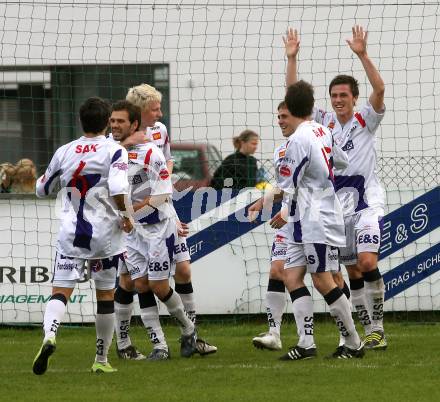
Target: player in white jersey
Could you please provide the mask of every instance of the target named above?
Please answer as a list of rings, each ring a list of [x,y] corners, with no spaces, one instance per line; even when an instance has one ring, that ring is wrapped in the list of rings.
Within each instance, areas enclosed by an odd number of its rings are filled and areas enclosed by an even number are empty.
[[[284,263],[286,257],[288,233],[287,228],[279,212],[272,220],[274,225],[278,225],[274,222],[280,221],[282,222],[279,228],[275,234],[271,251],[271,261],[268,285],[266,295],[266,309],[268,321],[268,332],[262,333],[252,339],[252,341],[255,347],[263,349],[278,350],[282,350],[282,344],[280,336],[281,330],[282,316],[286,306],[285,286],[283,281]],[[281,102],[278,107],[278,123],[281,129],[283,137],[288,138],[294,131],[291,121],[291,115],[286,106],[285,102]],[[286,150],[287,141],[275,148],[274,157],[274,164],[280,158],[284,157]]]
[[[286,258],[287,242],[288,237],[286,222],[282,219],[281,212],[278,212],[272,219],[270,223],[273,228],[277,229],[272,247],[271,256],[271,264],[269,276],[269,281],[266,296],[266,306],[269,328],[268,332],[260,334],[253,338],[253,344],[258,348],[273,350],[279,350],[283,347],[280,337],[282,317],[286,305],[285,288],[283,280],[284,262]],[[283,136],[288,139],[294,131],[292,117],[284,101],[278,105],[278,123],[281,129]],[[294,293],[291,297],[294,315],[304,301],[311,297],[310,293],[303,282],[296,283],[296,289],[303,289]],[[279,161],[285,156],[287,141],[275,149],[274,154],[274,166],[279,165]],[[338,285],[349,300],[350,296],[349,288],[346,283],[342,279],[342,286],[337,282]]]
[[[128,149],[130,194],[130,198],[133,205],[135,224],[134,229],[127,237],[127,267],[120,270],[120,274],[129,274],[138,293],[142,319],[154,347],[148,360],[163,360],[169,358],[169,350],[160,324],[158,311],[154,294],[164,303],[169,313],[181,324],[181,356],[189,357],[196,352],[196,339],[195,326],[185,311],[180,296],[169,286],[169,278],[174,274],[174,249],[178,236],[177,216],[171,203],[172,183],[163,154],[155,144],[150,142],[136,145]],[[140,108],[125,100],[114,104],[110,120],[114,139],[122,142],[136,131],[140,118]]]
[[[384,192],[377,176],[376,167],[375,133],[384,115],[385,110],[384,99],[384,83],[379,73],[367,53],[367,33],[358,25],[352,28],[353,38],[347,42],[351,50],[359,57],[372,88],[368,102],[357,112],[353,111],[359,96],[358,83],[352,76],[338,75],[330,82],[329,89],[333,112],[327,112],[315,109],[313,115],[314,119],[330,129],[337,144],[346,152],[349,158],[348,168],[335,170],[335,186],[344,211],[347,239],[347,246],[340,249],[340,260],[346,266],[350,281],[352,301],[366,334],[365,345],[367,349],[385,350],[387,346],[383,325],[384,284],[383,279],[377,266],[384,210]],[[288,61],[286,80],[287,86],[297,81],[296,59],[299,48],[299,42],[296,32],[290,29],[285,42]]]
[[[332,162],[333,154],[333,138],[328,129],[309,119],[314,105],[313,89],[310,84],[300,81],[288,88],[285,99],[286,104],[292,116],[294,132],[290,137],[283,157],[278,159],[275,169],[278,188],[274,193],[283,196],[284,200],[289,206],[283,213],[283,219],[288,219],[288,232],[289,238],[285,263],[284,282],[292,297],[303,299],[299,293],[308,290],[304,287],[298,288],[297,284],[302,283],[306,272],[310,272],[314,286],[323,296],[329,307],[330,313],[335,320],[340,333],[344,338],[344,345],[339,355],[331,357],[342,358],[364,357],[363,347],[354,325],[348,300],[333,279],[332,272],[339,269],[337,247],[345,246],[344,224],[342,210],[334,189]],[[299,335],[299,343],[280,358],[283,360],[299,360],[312,358],[317,355],[313,334],[313,305],[309,296],[308,303],[304,303],[296,312],[295,317]],[[261,199],[249,208],[251,215],[263,208],[266,199]]]
[[[128,158],[126,150],[114,142],[107,141],[104,134],[107,128],[110,114],[110,106],[100,98],[90,98],[80,107],[80,119],[84,133],[82,137],[57,149],[44,175],[37,180],[36,193],[38,197],[48,196],[60,183],[64,206],[61,212],[60,223],[52,284],[52,295],[46,307],[44,318],[44,341],[33,363],[33,372],[39,375],[44,373],[47,369],[49,358],[55,350],[56,344],[55,338],[69,299],[78,280],[83,278],[86,261],[89,260],[89,267],[96,286],[97,309],[96,322],[96,358],[91,371],[107,373],[117,371],[108,363],[107,355],[112,339],[114,323],[114,308],[113,295],[118,265],[124,263],[125,244],[123,231],[128,232],[133,228],[126,211],[125,200],[128,189],[127,173],[128,167]]]
[[[126,99],[141,108],[141,126],[139,131],[124,141],[124,145],[134,145],[145,141],[145,131],[147,140],[151,141],[163,151],[169,173],[171,176],[173,167],[173,159],[170,152],[170,142],[166,127],[158,121],[162,117],[161,106],[162,94],[153,87],[143,84],[132,88],[128,92]],[[176,291],[180,296],[187,312],[195,324],[196,320],[195,305],[191,276],[190,256],[185,237],[179,235],[178,242],[175,247],[174,256],[176,267],[174,278]],[[120,319],[117,332],[118,348],[127,348],[132,344],[128,334],[128,324],[131,316],[130,295],[132,295],[133,286],[126,277],[121,276],[122,280],[118,288],[115,306],[116,312]],[[200,355],[215,353],[218,349],[204,340],[197,337],[197,350]],[[183,233],[187,234],[187,225],[182,223]]]

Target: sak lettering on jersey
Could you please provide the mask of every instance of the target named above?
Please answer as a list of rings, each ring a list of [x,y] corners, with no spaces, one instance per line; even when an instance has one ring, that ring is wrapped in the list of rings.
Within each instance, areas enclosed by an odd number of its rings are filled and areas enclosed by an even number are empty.
[[[76,148],[75,153],[84,153],[93,152],[97,152],[97,148],[98,144],[82,145],[80,144],[81,145],[77,145]]]
[[[341,206],[337,199],[334,186],[332,161],[334,156],[333,151],[333,139],[330,131],[325,127],[313,121],[305,121],[296,128],[295,135],[290,137],[284,148],[278,148],[274,154],[275,174],[278,188],[284,191],[285,202],[289,212],[288,229],[288,239],[294,243],[317,243],[341,247],[345,245],[345,231]],[[279,152],[285,150],[285,156],[279,159]]]
[[[115,142],[109,140],[102,135],[92,138],[82,137],[60,147],[55,153],[44,175],[44,180],[38,179],[36,187],[36,192],[39,197],[46,196],[57,189],[57,183],[61,188],[60,194],[64,207],[61,211],[60,226],[56,247],[58,254],[84,259],[102,258],[120,253],[125,249],[125,235],[119,227],[120,220],[115,203],[110,194],[128,194],[127,170],[128,162],[127,151]]]

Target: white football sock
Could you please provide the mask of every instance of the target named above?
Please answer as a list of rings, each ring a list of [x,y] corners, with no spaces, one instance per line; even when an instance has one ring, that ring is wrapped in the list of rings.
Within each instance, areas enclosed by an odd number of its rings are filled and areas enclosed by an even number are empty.
[[[348,301],[339,288],[335,288],[326,295],[324,297],[329,306],[330,314],[334,318],[341,335],[344,337],[344,345],[352,349],[357,349],[360,345],[361,342],[356,330],[355,325],[351,313],[351,307]]]
[[[115,318],[115,313],[110,313],[106,314],[96,314],[96,339],[96,354],[95,361],[103,364],[107,363],[107,359],[108,351],[112,342]]]
[[[383,315],[384,293],[385,288],[383,278],[379,279],[371,282],[365,281],[365,286],[366,298],[368,302],[368,306],[371,312],[371,331],[383,331]]]
[[[192,322],[195,324],[196,320],[195,302],[194,293],[192,292],[190,293],[178,293],[182,301],[185,310]]]
[[[286,296],[284,292],[267,291],[266,296],[266,308],[269,327],[269,332],[275,334],[280,338],[280,333],[283,313],[285,309],[286,305]]]
[[[299,337],[298,346],[304,348],[308,348],[314,345],[314,331],[313,308],[313,303],[310,292],[306,286],[290,291],[290,297],[292,302],[293,312],[297,328],[297,333]]]
[[[161,326],[160,321],[159,313],[157,305],[156,306],[143,308],[140,310],[141,314],[141,318],[144,325],[147,331],[150,340],[152,344],[154,349],[164,349],[168,350],[168,346],[165,337],[164,333]]]
[[[174,317],[179,322],[181,329],[182,335],[189,335],[193,333],[195,329],[195,327],[193,323],[190,319],[185,311],[182,301],[178,294],[171,289],[171,294],[166,301],[162,301],[166,306],[170,315]]]
[[[66,304],[62,301],[58,299],[51,299],[47,304],[44,315],[43,327],[44,331],[44,342],[49,338],[53,338],[56,336],[58,328],[63,318],[66,308]]]
[[[365,286],[359,289],[351,290],[351,300],[354,307],[356,311],[359,321],[363,327],[366,335],[370,334],[372,330],[370,315],[368,310],[367,299],[365,290]]]
[[[122,304],[115,301],[114,303],[115,309],[115,330],[118,349],[121,350],[131,345],[131,340],[129,335],[130,325],[133,307],[133,303],[127,304]]]

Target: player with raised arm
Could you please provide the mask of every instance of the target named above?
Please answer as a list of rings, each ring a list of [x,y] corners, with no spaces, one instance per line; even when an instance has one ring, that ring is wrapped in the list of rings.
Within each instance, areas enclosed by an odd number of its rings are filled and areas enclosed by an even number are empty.
[[[338,355],[333,357],[342,359],[363,357],[363,347],[354,325],[348,300],[333,279],[332,272],[338,270],[338,256],[337,247],[345,246],[345,239],[342,209],[334,190],[332,163],[333,154],[333,139],[329,130],[310,119],[314,103],[313,89],[310,84],[300,81],[288,88],[285,99],[286,104],[291,114],[294,132],[290,137],[283,157],[279,158],[275,167],[278,188],[273,191],[279,201],[281,196],[288,207],[283,209],[282,216],[284,220],[288,219],[288,242],[284,270],[284,283],[290,293],[294,307],[296,299],[302,301],[295,314],[299,338],[299,343],[279,359],[284,360],[301,360],[316,357],[316,348],[313,331],[313,306],[310,294],[303,281],[306,272],[310,272],[314,285],[324,298],[344,340],[344,346]],[[266,195],[249,208],[250,217],[261,210],[267,203],[270,208],[272,200],[268,203]]]
[[[128,149],[129,165],[130,198],[133,204],[135,223],[135,230],[127,236],[127,270],[138,293],[141,311],[141,317],[154,348],[147,359],[152,360],[166,360],[171,356],[160,324],[155,295],[164,303],[170,314],[181,324],[181,356],[189,357],[196,352],[196,341],[195,326],[185,311],[180,296],[170,288],[169,279],[173,273],[175,265],[173,259],[174,249],[180,229],[175,211],[171,203],[172,184],[163,154],[153,142],[149,142],[136,145]],[[114,104],[110,120],[114,139],[122,142],[137,131],[141,115],[140,108],[125,100]],[[120,274],[126,273],[121,269]]]
[[[44,331],[43,343],[33,362],[33,372],[38,375],[44,374],[47,370],[49,358],[55,352],[57,331],[65,312],[67,303],[77,282],[83,277],[85,265],[88,259],[92,278],[95,282],[97,303],[96,328],[96,357],[91,371],[109,373],[116,371],[108,362],[107,355],[112,340],[114,324],[114,289],[118,265],[123,264],[125,260],[125,233],[131,231],[132,227],[126,207],[128,158],[126,150],[115,142],[107,141],[105,135],[110,115],[110,105],[99,98],[88,98],[80,108],[79,115],[84,134],[79,138],[57,149],[44,175],[37,180],[36,193],[38,197],[48,196],[59,183],[63,192],[64,207],[61,214],[52,285],[52,294],[45,310],[43,327]]]
[[[155,144],[163,153],[171,177],[173,166],[173,160],[170,149],[170,142],[166,126],[158,121],[162,116],[161,108],[162,94],[153,87],[147,84],[143,84],[132,88],[128,92],[126,99],[141,108],[141,126],[138,132],[130,136],[122,142],[124,146],[136,145],[147,140]],[[179,240],[175,247],[175,256],[176,268],[174,277],[175,283],[175,291],[180,295],[186,311],[195,324],[196,320],[195,303],[191,277],[190,256],[185,237],[179,235]],[[120,317],[117,327],[118,350],[130,347],[131,341],[128,332],[132,309],[131,304],[133,299],[132,295],[133,285],[130,281],[128,275],[120,277],[120,285],[116,292],[115,301],[116,315]],[[197,350],[201,356],[217,352],[217,347],[197,337]],[[187,226],[182,223],[182,228],[186,230]]]
[[[361,26],[357,25],[352,28],[352,39],[346,41],[350,48],[358,57],[362,64],[372,89],[368,102],[356,113],[354,109],[359,95],[358,82],[350,75],[338,75],[330,82],[329,91],[333,112],[327,112],[314,108],[313,118],[331,130],[335,141],[347,153],[349,160],[348,168],[337,169],[335,173],[335,184],[338,196],[343,207],[347,239],[347,246],[340,249],[340,260],[346,266],[350,281],[352,301],[366,334],[364,342],[366,349],[384,350],[387,346],[383,325],[384,281],[378,268],[378,258],[384,210],[384,193],[376,172],[375,132],[383,118],[385,110],[384,99],[385,85],[379,73],[367,53],[367,41],[368,35]],[[289,29],[285,43],[288,61],[286,79],[286,85],[297,82],[297,55],[299,48],[299,40],[295,30]]]

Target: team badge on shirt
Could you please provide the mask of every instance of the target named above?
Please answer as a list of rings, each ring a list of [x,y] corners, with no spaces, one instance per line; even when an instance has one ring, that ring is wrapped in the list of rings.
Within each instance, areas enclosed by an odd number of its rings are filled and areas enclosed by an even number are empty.
[[[92,272],[96,272],[95,273],[100,271],[103,270],[103,265],[101,260],[92,260],[91,263],[91,267],[90,267]]]
[[[346,151],[354,149],[353,141],[351,140],[349,140],[342,148],[343,151]]]
[[[155,133],[152,134],[153,140],[157,140],[161,139],[161,133],[159,132]]]
[[[279,171],[280,175],[286,177],[291,176],[292,173],[290,168],[286,165],[282,165],[284,166],[280,166]]]
[[[164,180],[168,179],[169,175],[169,173],[167,169],[161,169],[159,173],[159,177],[163,180]]]
[[[279,158],[281,158],[285,156],[286,152],[285,150],[281,150],[279,153]]]
[[[134,175],[132,179],[132,183],[133,185],[142,183],[142,179],[140,175]]]
[[[331,120],[328,125],[327,128],[331,130],[333,130],[334,126],[335,128],[335,124],[334,120]]]
[[[277,234],[274,239],[274,242],[277,243],[284,243],[285,241],[285,237]]]
[[[139,155],[135,152],[128,152],[128,158],[132,160],[136,160],[138,156]]]

